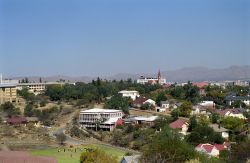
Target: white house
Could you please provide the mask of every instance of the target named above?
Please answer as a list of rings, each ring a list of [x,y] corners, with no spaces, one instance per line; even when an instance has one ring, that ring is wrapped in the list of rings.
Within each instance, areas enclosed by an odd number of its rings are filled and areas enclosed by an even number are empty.
[[[192,110],[190,114],[193,115],[207,115],[211,113],[207,112],[207,110],[203,107],[199,105],[196,105],[192,107]]]
[[[148,125],[149,126],[153,126],[156,119],[158,119],[158,116],[134,116],[136,117],[132,117],[125,119],[124,120],[125,123],[140,124]]]
[[[169,109],[170,105],[168,101],[161,101],[160,105],[161,103],[161,106],[159,107]]]
[[[236,117],[242,119],[246,119],[246,118],[243,114],[239,109],[226,109],[224,110],[218,110],[216,111],[220,116],[225,117]]]
[[[122,95],[122,97],[129,97],[133,100],[134,100],[138,97],[140,96],[138,91],[130,91],[124,90],[117,93]]]
[[[156,112],[166,112],[166,108],[158,107],[154,108],[156,109]]]

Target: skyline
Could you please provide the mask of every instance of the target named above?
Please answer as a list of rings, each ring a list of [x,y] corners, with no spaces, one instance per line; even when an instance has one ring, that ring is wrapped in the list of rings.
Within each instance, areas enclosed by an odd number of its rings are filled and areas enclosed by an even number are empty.
[[[83,2],[77,0],[72,2],[60,1],[20,1],[16,0],[8,1],[0,0],[0,36],[0,72],[7,76],[46,76],[57,75],[80,76],[108,76],[120,73],[153,73],[160,69],[164,71],[179,69],[185,67],[194,67],[199,66],[213,68],[223,68],[235,65],[250,65],[250,19],[250,2],[246,0],[198,1],[156,1],[126,0],[116,1],[112,0],[104,2],[96,0]]]

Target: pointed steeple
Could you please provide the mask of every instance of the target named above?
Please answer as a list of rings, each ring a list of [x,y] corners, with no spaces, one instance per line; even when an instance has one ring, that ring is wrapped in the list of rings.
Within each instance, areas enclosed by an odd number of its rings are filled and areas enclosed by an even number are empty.
[[[159,68],[157,76],[158,82],[159,84],[161,77],[161,73]]]

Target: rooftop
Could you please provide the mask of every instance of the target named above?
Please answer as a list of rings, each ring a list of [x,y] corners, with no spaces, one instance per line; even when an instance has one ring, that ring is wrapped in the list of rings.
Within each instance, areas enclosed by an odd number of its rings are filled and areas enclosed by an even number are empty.
[[[93,109],[83,110],[79,113],[112,113],[121,112],[121,110],[109,109],[94,108]]]
[[[103,123],[105,124],[115,124],[119,118],[120,117],[112,117],[114,118],[109,118],[108,120]]]
[[[138,117],[133,117],[133,119],[139,121],[137,120],[142,121],[146,121],[151,122],[155,121],[158,117],[159,116],[152,116],[148,117],[142,116],[136,116]]]
[[[214,128],[212,129],[216,132],[226,132],[229,130],[222,127],[217,124],[210,124],[209,127]]]
[[[118,92],[119,93],[138,93],[138,91],[132,90],[133,91],[123,90]]]
[[[181,129],[184,124],[188,124],[188,121],[183,119],[179,119],[181,118],[178,119],[175,121],[169,124],[170,128],[175,129]]]
[[[10,84],[2,83],[1,85],[0,83],[0,88],[7,88],[12,87],[16,87],[16,84]]]

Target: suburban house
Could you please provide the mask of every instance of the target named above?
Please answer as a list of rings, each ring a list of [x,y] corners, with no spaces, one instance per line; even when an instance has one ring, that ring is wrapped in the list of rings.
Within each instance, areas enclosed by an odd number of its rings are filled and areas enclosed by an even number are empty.
[[[140,155],[133,155],[131,156],[124,156],[120,162],[121,163],[139,163],[139,161]]]
[[[197,104],[205,107],[210,107],[214,108],[215,106],[215,105],[214,101],[203,101]]]
[[[222,138],[227,139],[229,138],[229,130],[224,128],[217,124],[210,124],[209,127],[213,128],[214,131],[220,133],[221,133]]]
[[[156,104],[156,102],[155,101],[151,99],[147,99],[144,103],[143,101],[143,104],[148,104],[152,106],[155,106]]]
[[[187,135],[187,133],[189,125],[188,120],[182,119],[178,118],[180,119],[178,119],[175,121],[169,124],[170,128],[175,129],[177,129],[179,132],[180,133],[184,135]]]
[[[199,152],[205,153],[211,156],[218,157],[220,153],[220,151],[227,150],[227,146],[224,144],[215,144],[213,145],[208,143],[206,144],[200,144],[197,146],[196,146],[195,150],[197,150]]]
[[[92,129],[97,129],[97,127],[101,129],[111,131],[118,125],[122,125],[123,124],[122,115],[123,117],[123,112],[120,110],[109,109],[105,109],[93,108],[95,109],[83,110],[81,111],[79,117],[79,122],[81,126],[82,127]]]
[[[166,112],[166,108],[158,107],[155,108],[156,112]]]
[[[231,109],[217,110],[215,111],[222,117],[228,117],[226,116],[231,117],[236,117],[242,119],[246,119],[246,118],[243,114],[242,110],[240,109],[239,109],[235,108],[237,109]]]
[[[135,99],[132,104],[133,106],[134,107],[139,108],[143,105],[146,100],[147,102],[147,98],[145,97],[139,97]]]
[[[161,101],[160,104],[161,109],[162,108],[169,109],[170,106],[169,101]]]
[[[210,113],[206,111],[208,110],[204,107],[199,105],[194,105],[196,106],[192,106],[192,110],[190,114],[193,115],[209,115]]]
[[[156,119],[158,119],[158,116],[148,116],[150,117],[142,116],[137,116],[133,117],[130,117],[126,119],[124,119],[125,124],[126,123],[135,124],[139,124],[139,125],[141,124],[149,126],[153,126]]]
[[[181,106],[183,104],[180,102],[176,102],[178,103],[173,104],[172,108],[173,106],[173,109],[175,109]]]
[[[225,100],[228,105],[231,106],[232,104],[233,103],[237,101],[240,101],[244,103],[248,106],[250,106],[250,93],[246,96],[236,96],[236,94],[235,93],[231,93],[231,94],[225,97]]]
[[[138,97],[140,96],[138,91],[130,91],[124,90],[117,93],[122,95],[122,97],[129,97],[133,100],[134,100]]]
[[[147,77],[141,76],[138,80],[137,78],[137,83],[140,84],[153,84],[151,85],[155,84],[159,84],[162,85],[166,84],[166,79],[161,77],[161,74],[159,69],[157,76],[158,77]]]

